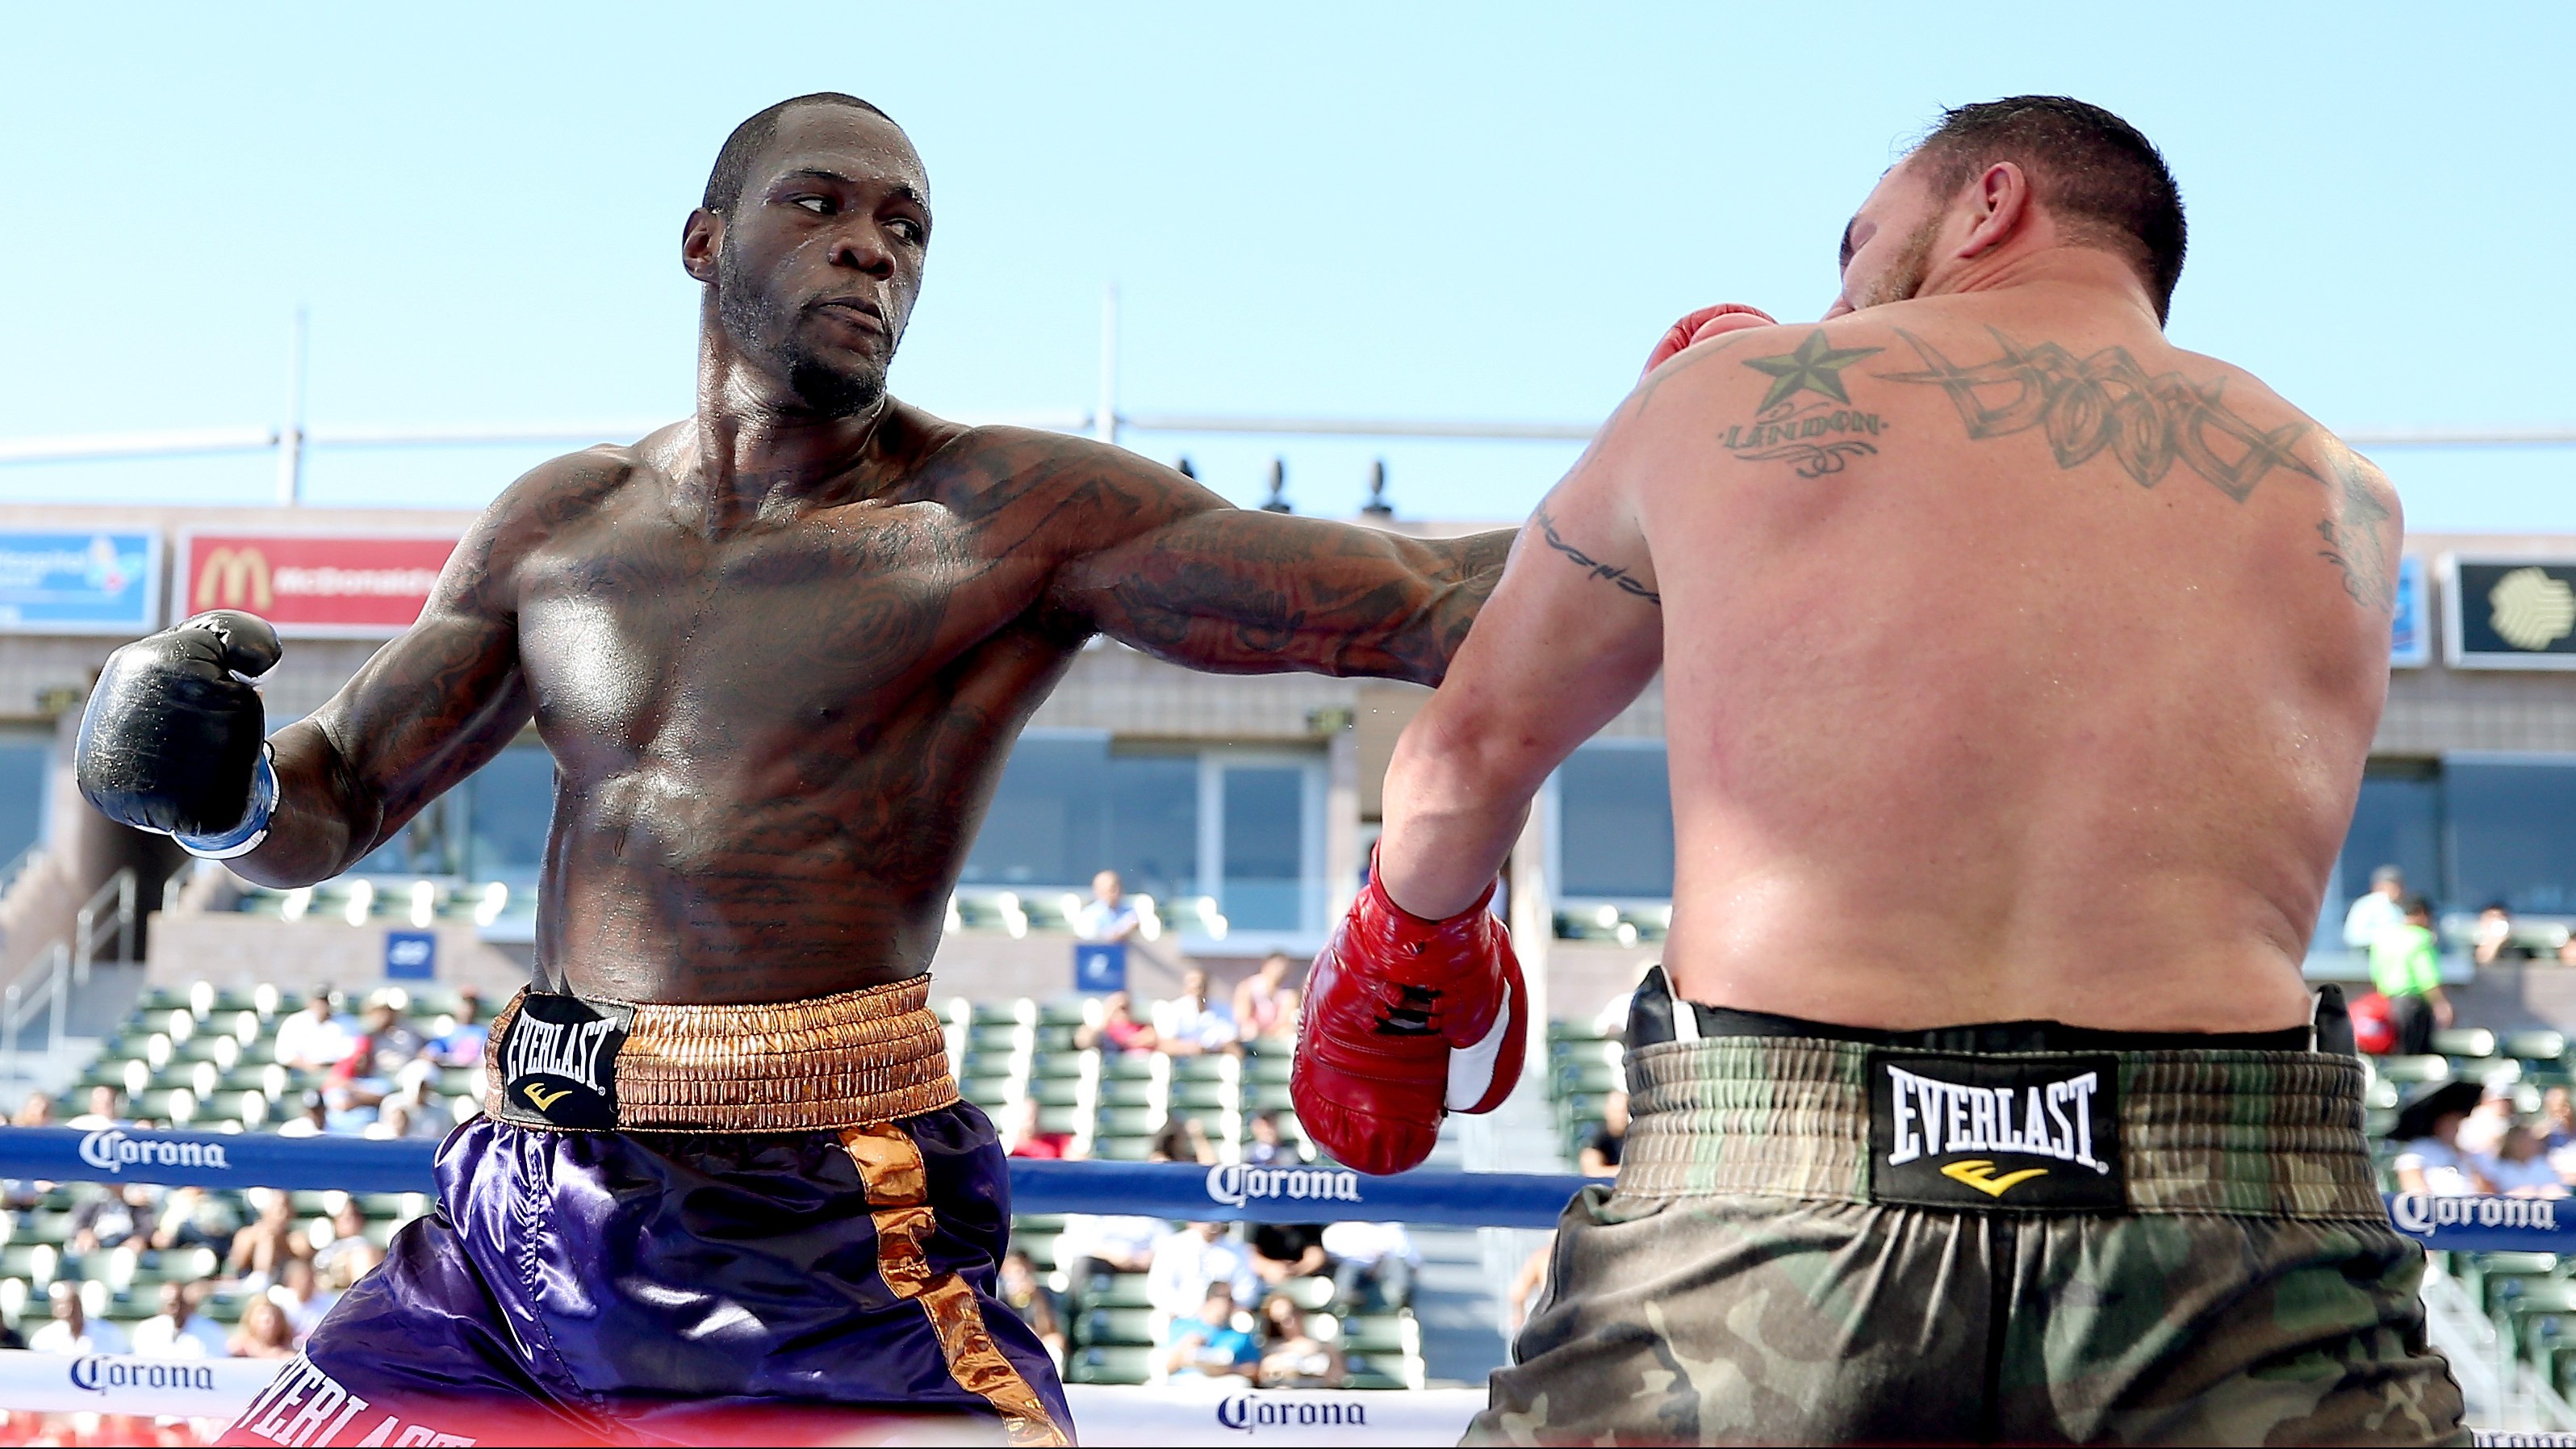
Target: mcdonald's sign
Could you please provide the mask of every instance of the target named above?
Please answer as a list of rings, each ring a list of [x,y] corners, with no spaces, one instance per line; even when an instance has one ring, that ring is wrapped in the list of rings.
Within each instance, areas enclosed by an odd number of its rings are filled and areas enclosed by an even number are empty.
[[[179,617],[214,608],[243,609],[263,616],[287,636],[381,637],[398,633],[416,620],[457,541],[453,535],[409,536],[362,534],[243,534],[191,532],[182,535],[173,583]]]

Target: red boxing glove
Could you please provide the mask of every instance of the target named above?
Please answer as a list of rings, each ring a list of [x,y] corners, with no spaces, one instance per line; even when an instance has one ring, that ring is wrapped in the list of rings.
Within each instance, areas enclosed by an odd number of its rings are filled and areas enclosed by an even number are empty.
[[[1359,1171],[1384,1175],[1415,1167],[1430,1154],[1446,1111],[1487,1112],[1502,1104],[1521,1074],[1528,1031],[1527,991],[1505,927],[1488,910],[1492,886],[1468,910],[1441,921],[1424,920],[1400,909],[1385,893],[1373,875],[1317,961],[1308,980],[1291,1080],[1292,1104],[1307,1135],[1333,1157]]]
[[[1778,325],[1775,319],[1757,308],[1745,304],[1723,303],[1695,310],[1676,322],[1659,340],[1651,352],[1644,371],[1650,373],[1664,362],[1691,346],[1731,332],[1756,327]]]

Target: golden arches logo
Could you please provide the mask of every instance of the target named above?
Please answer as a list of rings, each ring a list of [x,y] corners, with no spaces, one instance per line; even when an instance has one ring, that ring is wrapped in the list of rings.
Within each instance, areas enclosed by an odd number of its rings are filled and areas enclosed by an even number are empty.
[[[266,610],[274,604],[269,564],[260,549],[219,547],[211,551],[200,566],[191,595],[191,610],[221,607]]]

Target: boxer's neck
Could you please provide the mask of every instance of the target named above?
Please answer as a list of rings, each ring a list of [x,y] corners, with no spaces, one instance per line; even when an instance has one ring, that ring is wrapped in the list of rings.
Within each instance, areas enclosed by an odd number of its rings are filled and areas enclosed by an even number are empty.
[[[1928,276],[1917,298],[1999,292],[2031,288],[2071,288],[2098,298],[2099,305],[2131,307],[2160,329],[2154,308],[2134,270],[2121,258],[2097,248],[2064,243],[2029,245],[2015,242],[1951,265]]]
[[[819,507],[852,502],[900,485],[902,469],[881,465],[885,424],[897,406],[888,394],[854,414],[824,414],[800,406],[785,382],[746,360],[727,345],[720,328],[710,325],[702,333],[697,405],[684,468],[674,473],[686,506],[708,535],[722,534],[759,519],[782,519]]]

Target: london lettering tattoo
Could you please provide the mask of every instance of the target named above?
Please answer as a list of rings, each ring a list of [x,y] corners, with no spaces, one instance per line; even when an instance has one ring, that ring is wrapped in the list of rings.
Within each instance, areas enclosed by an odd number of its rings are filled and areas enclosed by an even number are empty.
[[[1660,607],[1660,594],[1647,588],[1624,567],[1603,563],[1565,541],[1558,531],[1551,516],[1543,508],[1534,514],[1546,545],[1588,571],[1591,576],[1611,583],[1623,592]]]
[[[1925,340],[1898,329],[1926,365],[1921,371],[1880,375],[1887,381],[1938,386],[1948,395],[1975,440],[2041,429],[2061,468],[2074,468],[2107,450],[2137,484],[2154,488],[2178,461],[2241,504],[2263,478],[2276,469],[2323,481],[2292,452],[2311,429],[2300,421],[2265,430],[2236,415],[2223,400],[2224,377],[2199,385],[2174,372],[2150,375],[2124,347],[2110,347],[2080,358],[2053,342],[2027,347],[1997,328],[1989,328],[2001,355],[1976,363],[1956,363]]]
[[[1789,461],[1799,477],[1811,479],[1842,471],[1851,459],[1874,455],[1878,447],[1868,439],[1881,435],[1885,425],[1879,414],[1853,408],[1841,370],[1884,349],[1830,347],[1821,328],[1812,331],[1791,352],[1743,360],[1743,366],[1773,378],[1751,422],[1730,425],[1719,437],[1720,444],[1740,459],[1751,462]],[[1813,393],[1823,401],[1798,402],[1802,393]]]

